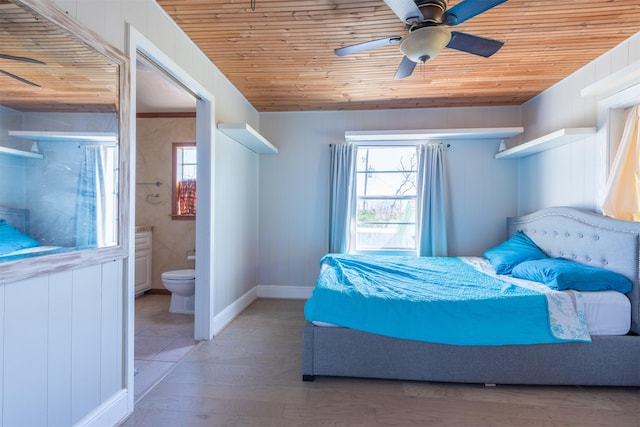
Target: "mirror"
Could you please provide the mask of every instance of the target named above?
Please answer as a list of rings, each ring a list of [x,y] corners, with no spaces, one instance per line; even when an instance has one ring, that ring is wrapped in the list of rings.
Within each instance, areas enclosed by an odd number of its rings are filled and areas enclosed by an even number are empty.
[[[46,255],[119,246],[123,218],[120,207],[123,170],[120,159],[123,114],[121,102],[123,64],[127,61],[120,56],[114,59],[115,52],[47,2],[0,0],[0,145],[0,262]]]

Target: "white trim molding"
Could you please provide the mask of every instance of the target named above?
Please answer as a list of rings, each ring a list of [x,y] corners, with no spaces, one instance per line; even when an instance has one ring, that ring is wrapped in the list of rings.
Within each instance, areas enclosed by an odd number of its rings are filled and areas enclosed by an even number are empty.
[[[93,411],[75,424],[74,427],[92,427],[111,426],[116,425],[123,420],[129,415],[128,406],[129,393],[125,388],[112,396]]]
[[[258,298],[271,298],[294,299],[306,299],[310,298],[314,287],[302,286],[285,286],[263,285],[259,285],[257,288],[257,294]]]
[[[257,288],[254,287],[228,306],[213,318],[213,335],[215,336],[219,333],[252,303],[257,299]]]

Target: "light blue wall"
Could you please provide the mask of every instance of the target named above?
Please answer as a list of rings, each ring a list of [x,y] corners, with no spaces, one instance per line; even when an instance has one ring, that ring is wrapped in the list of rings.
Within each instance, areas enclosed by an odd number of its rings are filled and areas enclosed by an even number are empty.
[[[260,156],[259,195],[260,200],[259,247],[259,286],[313,286],[318,272],[320,258],[327,251],[329,144],[344,142],[344,131],[508,127],[520,125],[520,107],[486,107],[371,111],[349,111],[290,113],[264,113],[260,115],[261,132],[280,149],[278,155],[264,155]],[[490,245],[502,240],[506,235],[505,216],[516,214],[516,194],[517,162],[493,159],[501,140],[450,140],[451,146],[446,153],[452,208],[450,250],[452,255],[478,255]]]

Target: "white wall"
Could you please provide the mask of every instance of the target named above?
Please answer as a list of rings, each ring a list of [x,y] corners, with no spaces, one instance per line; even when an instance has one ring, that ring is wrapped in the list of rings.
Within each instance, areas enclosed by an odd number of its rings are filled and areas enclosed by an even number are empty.
[[[279,148],[278,155],[261,155],[260,162],[259,285],[266,286],[311,287],[315,284],[320,259],[327,250],[329,157],[329,144],[344,142],[344,131],[371,130],[429,129],[520,126],[520,107],[487,107],[470,109],[458,108],[371,111],[264,113],[260,115],[260,132]],[[516,213],[517,162],[495,160],[493,156],[497,151],[500,140],[450,141],[451,146],[446,153],[447,174],[449,178],[452,207],[452,232],[450,242],[451,255],[478,255],[492,243],[498,243],[506,234],[505,217]]]
[[[214,307],[215,313],[220,313],[257,285],[256,267],[258,262],[258,215],[259,211],[258,198],[258,184],[259,156],[218,131],[216,141],[215,184],[216,210],[214,227],[215,235],[214,257],[217,261],[214,272],[215,294]]]
[[[602,149],[603,140],[595,135],[567,145],[519,160],[519,176],[518,197],[519,213],[528,213],[544,207],[559,205],[566,205],[599,210],[601,187],[605,181],[606,165],[607,160]],[[523,124],[525,131],[522,141],[535,138],[565,127],[596,127],[598,122],[597,111],[597,99],[593,96],[583,98],[579,93],[582,89],[635,62],[640,60],[640,32],[634,36],[585,66],[522,106]]]
[[[125,357],[122,343],[126,341],[124,272],[121,260],[14,282],[0,287],[0,342],[5,350],[0,353],[0,381],[2,385],[1,426],[35,425],[111,425],[132,409],[123,378],[132,378],[126,370]],[[127,51],[127,22],[132,25],[215,97],[223,108],[215,108],[217,121],[258,124],[258,113],[153,0],[53,0],[54,4],[123,52]],[[216,169],[216,224],[227,229],[215,235],[215,264],[212,268],[219,282],[209,284],[214,288],[215,312],[219,312],[256,285],[255,268],[257,261],[257,182],[258,156],[229,139],[215,147]],[[228,211],[228,206],[239,204],[243,212]]]

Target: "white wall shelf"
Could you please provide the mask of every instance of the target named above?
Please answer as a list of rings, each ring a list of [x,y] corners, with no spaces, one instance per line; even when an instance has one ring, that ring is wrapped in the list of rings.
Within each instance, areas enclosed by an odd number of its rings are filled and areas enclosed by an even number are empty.
[[[14,149],[6,147],[1,147],[0,145],[0,154],[2,154],[21,157],[27,158],[31,158],[42,159],[43,157],[42,153],[38,153],[27,151]]]
[[[218,128],[221,132],[258,154],[278,154],[278,149],[254,129],[247,124],[219,123]]]
[[[495,156],[496,159],[511,159],[524,157],[564,145],[568,144],[585,137],[596,133],[596,128],[590,127],[584,128],[564,128],[535,139],[516,146],[498,153]]]
[[[393,141],[411,141],[422,140],[445,139],[495,139],[508,138],[520,134],[525,130],[521,127],[503,127],[499,128],[474,128],[440,129],[404,130],[372,131],[345,131],[345,142]]]
[[[107,143],[118,143],[118,136],[116,133],[108,132],[68,132],[46,131],[9,131],[7,135],[34,141],[82,142]]]

